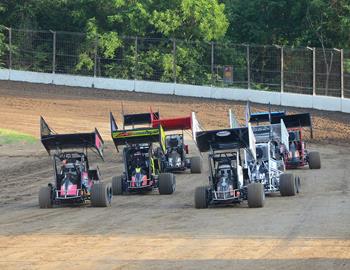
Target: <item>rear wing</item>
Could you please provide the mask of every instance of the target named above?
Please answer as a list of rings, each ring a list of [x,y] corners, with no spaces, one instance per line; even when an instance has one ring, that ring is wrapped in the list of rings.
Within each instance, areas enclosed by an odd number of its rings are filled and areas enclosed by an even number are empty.
[[[240,126],[235,115],[232,111],[233,110],[229,109],[229,120],[230,128],[239,128]]]
[[[152,118],[152,127],[155,128],[162,126],[165,131],[178,130],[183,130],[192,129],[192,119],[191,115],[186,117],[167,118],[161,119],[153,117]]]
[[[252,123],[257,123],[257,124],[266,122],[270,122],[273,117],[282,117],[286,114],[285,113],[284,111],[274,111],[272,112],[263,112],[251,113],[250,115],[249,122]]]
[[[192,112],[190,116],[173,118],[157,119],[152,117],[152,127],[155,128],[161,126],[162,126],[165,131],[176,130],[192,130],[192,134],[191,134],[194,141],[196,142],[196,132],[198,132],[202,131],[202,128],[197,119],[195,112]]]
[[[49,154],[51,154],[51,151],[70,149],[89,148],[96,151],[103,161],[103,150],[104,142],[96,127],[94,132],[86,133],[57,134],[50,128],[42,116],[40,119],[40,125],[41,141],[43,145]]]
[[[311,117],[310,113],[300,113],[302,114],[297,114],[278,116],[272,116],[271,122],[272,124],[280,122],[282,120],[287,128],[307,127],[311,128],[310,129],[311,134],[311,138],[313,138],[313,129],[312,124]]]
[[[128,114],[123,114],[123,125],[124,129],[126,126],[132,126],[146,124],[150,125],[152,123],[152,119],[159,119],[159,112],[148,112],[146,113]]]
[[[196,133],[196,139],[198,148],[200,152],[207,152],[211,150],[228,150],[247,149],[255,159],[256,158],[255,143],[255,138],[251,127],[249,123],[248,127],[237,128],[229,129],[216,130],[206,131],[201,131]]]
[[[114,144],[118,150],[118,146],[125,145],[139,144],[146,143],[152,143],[159,142],[163,151],[165,152],[165,134],[162,126],[155,128],[149,127],[143,128],[127,129],[119,130],[114,117],[112,113],[110,113],[111,134]]]
[[[271,111],[271,104],[269,103],[268,111],[263,112],[259,112],[253,113],[251,111],[250,104],[251,103],[247,102],[246,111],[246,121],[248,122],[257,124],[262,123],[271,122],[272,117],[281,117],[287,114],[286,113],[285,111]]]
[[[274,140],[279,142],[283,144],[287,149],[289,152],[289,136],[288,131],[283,121],[282,118],[279,124],[275,124],[260,126],[256,126],[252,127],[252,129],[256,139],[256,143],[265,143],[271,140]]]

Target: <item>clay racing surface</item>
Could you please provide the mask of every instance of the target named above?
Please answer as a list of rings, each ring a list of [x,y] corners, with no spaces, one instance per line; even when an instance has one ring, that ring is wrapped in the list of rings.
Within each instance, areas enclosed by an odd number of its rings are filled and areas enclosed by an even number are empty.
[[[350,269],[350,206],[348,166],[350,159],[350,146],[346,142],[350,135],[349,121],[350,116],[346,114],[311,111],[315,124],[315,143],[309,144],[309,148],[320,151],[322,159],[322,170],[301,169],[293,171],[302,177],[302,193],[295,197],[282,198],[278,196],[268,198],[263,209],[248,209],[246,204],[200,210],[194,209],[194,187],[208,183],[206,169],[200,176],[187,173],[177,174],[177,190],[172,196],[161,196],[156,194],[114,197],[110,208],[93,208],[88,205],[77,207],[59,207],[52,209],[38,209],[38,189],[52,180],[52,169],[50,159],[40,143],[8,145],[0,145],[0,269],[252,269]],[[112,110],[120,121],[121,100],[127,112],[146,111],[151,104],[165,116],[187,115],[193,109],[205,128],[227,127],[227,109],[233,108],[243,123],[245,104],[225,101],[213,101],[188,98],[93,90],[0,82],[0,128],[8,128],[39,136],[39,116],[43,115],[51,126],[58,132],[73,131],[91,131],[96,125],[105,139],[109,139],[108,113]],[[91,164],[98,163],[105,181],[110,181],[111,176],[122,173],[121,157],[111,142],[107,140],[105,152],[106,162],[100,162],[92,153]],[[197,155],[196,147],[190,142],[190,154]],[[255,109],[264,109],[262,105]]]

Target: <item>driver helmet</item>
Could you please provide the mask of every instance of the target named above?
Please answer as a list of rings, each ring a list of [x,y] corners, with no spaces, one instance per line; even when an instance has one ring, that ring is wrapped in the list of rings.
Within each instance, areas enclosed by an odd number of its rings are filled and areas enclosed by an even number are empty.
[[[227,176],[231,175],[231,166],[228,164],[222,164],[224,165],[220,165],[218,168],[219,172],[219,176],[224,177],[229,177]]]

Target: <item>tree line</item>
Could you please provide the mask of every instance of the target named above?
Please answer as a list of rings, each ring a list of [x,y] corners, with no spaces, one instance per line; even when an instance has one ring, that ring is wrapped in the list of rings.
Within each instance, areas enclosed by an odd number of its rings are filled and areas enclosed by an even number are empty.
[[[139,63],[138,72],[142,72],[141,76],[155,77],[154,66],[158,65],[157,69],[161,71],[160,79],[164,81],[170,80],[175,72],[181,79],[181,74],[187,74],[181,81],[190,83],[201,73],[203,80],[212,81],[213,72],[202,64],[205,58],[210,64],[210,49],[198,42],[228,44],[273,44],[297,47],[350,48],[350,2],[346,0],[182,0],[163,1],[159,0],[2,0],[0,4],[0,25],[17,29],[48,30],[86,33],[86,37],[77,49],[78,60],[69,72],[92,69],[96,60],[92,56],[94,48],[93,44],[98,38],[98,51],[102,61],[102,70],[107,76],[128,77],[135,65],[135,46],[132,42],[126,47],[125,37],[133,37],[187,41],[190,46],[178,42],[176,48],[176,65],[171,51],[173,44],[169,42],[159,42],[152,46],[148,44],[145,51],[140,50],[139,59],[144,59]],[[0,35],[0,56],[7,51],[5,33],[3,30]],[[231,51],[237,62],[243,62],[244,51]],[[107,60],[118,58],[123,47],[123,66]],[[44,62],[48,60],[41,53],[38,57]],[[223,53],[219,58],[231,57]],[[27,40],[17,47],[26,46]]]

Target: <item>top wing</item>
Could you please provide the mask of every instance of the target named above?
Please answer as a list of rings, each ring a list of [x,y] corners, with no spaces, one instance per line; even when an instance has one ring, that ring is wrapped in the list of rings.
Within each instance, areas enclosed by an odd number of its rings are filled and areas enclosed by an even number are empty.
[[[287,128],[307,127],[311,128],[310,129],[311,134],[311,138],[313,138],[313,128],[312,124],[311,117],[310,113],[303,113],[299,114],[295,114],[280,116],[273,116],[271,122],[272,123],[279,123],[282,119],[284,123]]]
[[[281,117],[287,114],[286,113],[285,111],[271,111],[271,105],[269,102],[268,107],[268,111],[252,113],[251,110],[250,103],[248,100],[246,107],[246,126],[248,122],[253,123],[259,124],[260,123],[268,122],[270,123],[273,116],[280,117]]]
[[[250,115],[249,122],[253,123],[257,123],[270,122],[273,117],[281,117],[285,116],[285,112],[283,111],[274,111],[272,112],[263,112],[251,113]]]
[[[156,128],[148,127],[143,128],[127,129],[119,130],[112,113],[110,113],[111,131],[111,135],[114,143],[117,148],[121,145],[125,145],[159,142],[161,146],[163,151],[165,151],[165,134],[162,125]]]
[[[192,120],[191,116],[188,116],[186,117],[167,118],[161,119],[153,118],[152,123],[152,127],[156,128],[157,127],[162,126],[165,131],[178,130],[183,130],[192,129]]]
[[[86,133],[79,133],[59,134],[55,134],[51,128],[47,124],[43,117],[40,118],[41,136],[41,141],[45,148],[49,154],[53,150],[75,149],[80,148],[91,148],[96,150],[99,156],[103,159],[103,151],[104,141],[96,128],[94,132]]]
[[[310,113],[301,113],[301,114],[281,115],[273,115],[272,118],[271,122],[272,124],[279,123],[281,119],[284,121],[285,125],[287,128],[302,127],[312,127],[311,118],[311,117]]]
[[[255,140],[254,135],[251,129],[250,125],[247,127],[238,128],[230,129],[214,130],[208,131],[201,131],[196,133],[196,139],[198,148],[200,152],[206,152],[210,150],[248,149],[252,154],[255,159]]]
[[[151,124],[153,118],[155,119],[159,119],[159,112],[146,112],[148,113],[129,114],[127,114],[123,115],[123,126],[130,126],[146,124]]]

